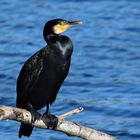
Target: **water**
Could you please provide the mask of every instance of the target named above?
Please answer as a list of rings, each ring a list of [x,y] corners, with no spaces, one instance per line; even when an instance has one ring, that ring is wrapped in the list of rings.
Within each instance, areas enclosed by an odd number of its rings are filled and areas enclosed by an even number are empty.
[[[52,110],[54,114],[58,115],[80,106],[84,106],[85,111],[68,119],[81,124],[107,133],[117,137],[121,140],[140,140],[140,92],[140,21],[140,0],[134,0],[133,1],[127,0],[68,0],[53,0],[25,0],[21,2],[17,0],[1,0],[0,3],[0,105],[6,105],[15,106],[16,92],[15,90],[17,77],[22,66],[27,59],[29,57],[46,44],[42,36],[42,29],[46,21],[53,18],[62,18],[70,20],[82,20],[85,24],[70,29],[64,33],[72,39],[74,46],[74,52],[72,58],[71,68],[68,76],[60,90],[57,99],[53,105]],[[69,137],[62,133],[35,128],[30,139],[33,140],[46,140],[78,140],[81,138]],[[17,136],[19,126],[19,122],[9,121],[0,121],[0,139],[6,140],[13,139],[18,139]]]

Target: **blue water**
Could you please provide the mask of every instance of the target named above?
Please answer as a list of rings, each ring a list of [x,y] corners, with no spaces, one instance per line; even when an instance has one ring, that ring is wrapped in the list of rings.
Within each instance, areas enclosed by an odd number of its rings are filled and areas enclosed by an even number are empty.
[[[140,140],[140,1],[138,0],[66,0],[26,0],[22,1],[16,0],[1,0],[0,3],[0,105],[6,105],[15,106],[16,92],[16,80],[20,70],[25,61],[35,52],[45,45],[42,35],[42,30],[45,22],[54,18],[62,18],[70,20],[82,20],[85,24],[70,29],[64,33],[72,39],[74,46],[74,50],[71,67],[69,74],[60,90],[56,100],[52,107],[53,114],[59,115],[72,109],[82,106],[86,110],[68,119],[81,124],[107,133],[117,137],[121,140]],[[39,129],[35,128],[31,137],[29,138],[32,140],[79,140],[81,138],[71,137],[59,132],[53,132],[49,130]],[[5,140],[13,139],[15,140],[19,138],[17,136],[19,127],[19,123],[14,121],[0,121],[0,139]]]

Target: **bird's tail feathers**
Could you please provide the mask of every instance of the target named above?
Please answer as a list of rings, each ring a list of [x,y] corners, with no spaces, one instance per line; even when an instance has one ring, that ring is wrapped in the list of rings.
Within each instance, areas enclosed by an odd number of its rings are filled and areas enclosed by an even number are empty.
[[[23,135],[29,137],[31,135],[33,128],[34,127],[28,124],[21,123],[19,131],[19,135],[18,135],[20,139],[22,136]]]

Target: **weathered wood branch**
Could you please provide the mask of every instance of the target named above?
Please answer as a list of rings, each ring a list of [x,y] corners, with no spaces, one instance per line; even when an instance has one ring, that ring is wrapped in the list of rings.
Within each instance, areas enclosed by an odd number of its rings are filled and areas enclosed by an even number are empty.
[[[58,116],[58,124],[55,130],[63,132],[69,135],[74,136],[81,137],[82,139],[89,140],[117,140],[117,138],[111,136],[105,133],[91,129],[75,123],[73,122],[67,121],[63,119],[65,118],[80,112],[84,109],[83,108],[79,108],[74,110],[73,110],[60,116]],[[41,117],[37,118],[35,122],[31,124],[31,117],[32,117],[30,112],[26,110],[13,107],[4,106],[0,106],[0,120],[13,120],[17,121],[22,122],[33,125],[34,127],[43,128],[47,128],[47,127],[43,121],[42,122]]]

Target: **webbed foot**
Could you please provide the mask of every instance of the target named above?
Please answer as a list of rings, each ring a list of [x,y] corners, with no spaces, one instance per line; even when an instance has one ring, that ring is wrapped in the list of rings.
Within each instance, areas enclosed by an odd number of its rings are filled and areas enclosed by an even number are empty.
[[[58,119],[55,115],[53,115],[49,114],[49,115],[45,113],[44,113],[42,117],[43,122],[47,125],[49,129],[55,129],[57,127]]]

